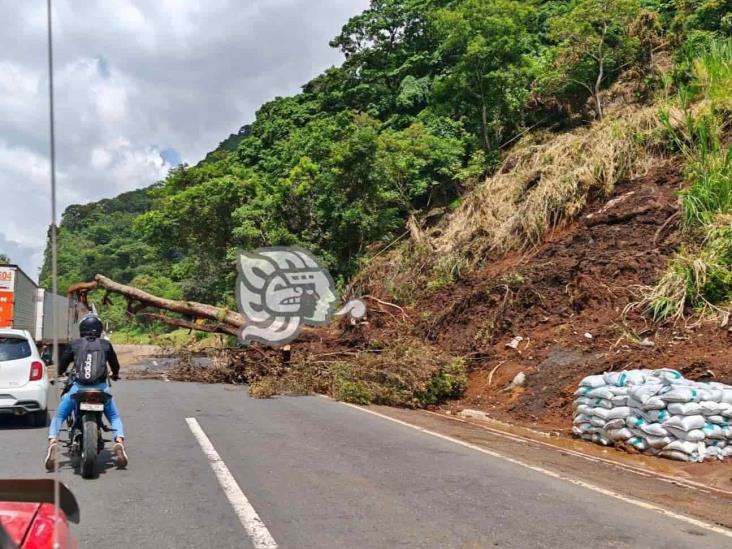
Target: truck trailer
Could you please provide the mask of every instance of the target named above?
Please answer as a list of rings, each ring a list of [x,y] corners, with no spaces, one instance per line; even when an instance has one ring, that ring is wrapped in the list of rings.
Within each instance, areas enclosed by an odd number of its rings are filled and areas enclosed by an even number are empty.
[[[0,328],[9,328],[28,331],[39,345],[52,343],[55,338],[61,346],[78,337],[78,321],[86,311],[76,300],[54,294],[40,287],[16,265],[0,265]]]

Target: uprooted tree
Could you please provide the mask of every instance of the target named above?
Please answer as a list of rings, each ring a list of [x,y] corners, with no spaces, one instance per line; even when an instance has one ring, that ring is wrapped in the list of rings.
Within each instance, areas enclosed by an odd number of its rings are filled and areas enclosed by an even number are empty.
[[[239,313],[211,305],[192,301],[183,301],[167,299],[156,296],[134,287],[122,284],[97,273],[93,281],[75,284],[68,289],[68,295],[72,296],[88,306],[88,293],[93,290],[105,290],[103,301],[107,302],[110,293],[121,295],[127,300],[127,312],[131,315],[138,315],[173,326],[213,333],[219,333],[231,335],[238,335],[245,322],[244,317]],[[194,320],[188,320],[157,312],[145,311],[150,308],[179,314]]]

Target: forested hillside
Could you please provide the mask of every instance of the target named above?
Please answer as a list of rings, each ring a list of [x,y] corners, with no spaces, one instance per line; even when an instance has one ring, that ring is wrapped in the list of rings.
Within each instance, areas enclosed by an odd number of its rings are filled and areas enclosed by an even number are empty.
[[[670,119],[667,126],[677,132],[676,145],[666,135],[655,104],[661,98],[685,94],[671,115],[682,113],[699,88],[692,76],[698,52],[722,49],[732,30],[731,0],[372,0],[370,8],[349,20],[330,44],[344,53],[344,61],[305,84],[300,95],[275,99],[259,108],[255,120],[194,166],[178,166],[163,182],[104,201],[66,209],[59,231],[61,289],[99,273],[168,297],[180,297],[233,307],[235,250],[270,245],[300,244],[320,256],[342,286],[400,239],[409,239],[418,250],[426,232],[445,232],[429,248],[430,259],[415,271],[426,276],[420,283],[434,289],[453,282],[490,259],[538,243],[547,229],[578,214],[589,199],[610,195],[616,182],[640,172],[633,165],[620,168],[607,187],[570,189],[574,202],[566,199],[563,173],[542,182],[554,158],[528,168],[534,175],[504,192],[516,206],[511,223],[504,212],[484,212],[496,195],[482,184],[485,178],[513,170],[505,161],[512,150],[529,151],[558,137],[593,127],[609,147],[625,142],[616,159],[620,165],[638,148],[667,147],[693,154],[683,128]],[[678,314],[678,307],[723,301],[728,294],[730,256],[715,255],[721,277],[704,296],[686,299],[683,263],[691,248],[674,265],[675,279],[663,278],[666,286],[647,296],[657,317]],[[715,105],[717,164],[723,157],[727,90],[715,90],[723,97]],[[717,237],[728,238],[715,216],[687,213],[685,222],[697,228],[714,225]],[[698,189],[704,208],[728,212],[730,203],[713,205],[718,187]],[[652,105],[642,118],[623,118],[615,111],[621,105]],[[419,289],[393,287],[390,296],[408,303]],[[471,220],[471,211],[476,219],[497,218],[505,235]],[[523,197],[537,197],[538,189],[544,194],[533,210],[521,210]],[[465,218],[469,232],[444,223],[455,216]],[[575,150],[563,159],[580,163],[587,160]],[[48,283],[48,256],[40,279]],[[123,321],[120,309],[111,315],[113,321]],[[719,177],[729,182],[729,164]],[[411,269],[423,259],[411,257]],[[547,146],[546,155],[562,152]],[[554,170],[573,168],[559,163]],[[515,164],[528,159],[517,154]],[[697,199],[687,192],[687,204]]]

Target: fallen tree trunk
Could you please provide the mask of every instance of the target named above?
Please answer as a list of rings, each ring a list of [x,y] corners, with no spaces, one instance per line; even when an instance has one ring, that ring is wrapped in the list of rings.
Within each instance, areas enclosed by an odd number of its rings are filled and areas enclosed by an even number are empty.
[[[100,289],[123,296],[128,302],[131,315],[147,307],[152,307],[199,319],[211,321],[203,324],[161,314],[145,313],[139,313],[170,325],[214,333],[237,335],[245,323],[245,318],[238,313],[222,308],[198,302],[172,300],[155,296],[137,288],[119,283],[97,273],[93,281],[76,284],[68,289],[68,294],[77,297],[80,301],[87,303],[86,297],[89,291]]]

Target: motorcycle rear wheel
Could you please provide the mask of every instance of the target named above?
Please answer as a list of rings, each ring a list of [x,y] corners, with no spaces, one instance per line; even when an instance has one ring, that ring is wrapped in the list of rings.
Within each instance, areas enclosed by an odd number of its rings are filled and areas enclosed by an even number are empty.
[[[83,478],[94,478],[96,471],[98,441],[98,427],[96,417],[92,414],[85,414],[83,418],[83,437],[81,459],[80,467],[81,469],[81,474]]]

